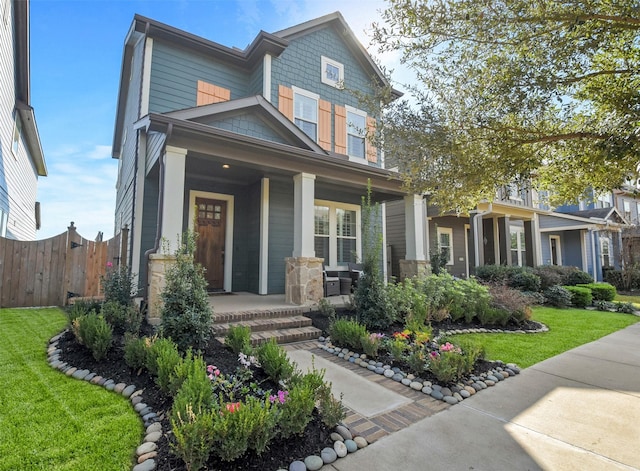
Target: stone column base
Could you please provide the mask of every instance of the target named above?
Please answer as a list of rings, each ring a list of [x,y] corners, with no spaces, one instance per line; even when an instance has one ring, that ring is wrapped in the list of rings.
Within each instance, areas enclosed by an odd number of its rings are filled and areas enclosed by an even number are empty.
[[[286,302],[298,305],[318,302],[323,296],[323,269],[322,265],[324,258],[306,257],[289,257],[284,260],[286,265],[285,296]]]
[[[174,255],[156,254],[149,255],[148,276],[148,294],[147,319],[150,325],[155,326],[161,324],[161,317],[162,303],[161,294],[165,284],[166,271],[174,264],[176,259]]]
[[[418,260],[399,260],[400,272],[400,282],[407,278],[410,278],[418,276],[426,276],[430,274],[430,265],[428,261]]]

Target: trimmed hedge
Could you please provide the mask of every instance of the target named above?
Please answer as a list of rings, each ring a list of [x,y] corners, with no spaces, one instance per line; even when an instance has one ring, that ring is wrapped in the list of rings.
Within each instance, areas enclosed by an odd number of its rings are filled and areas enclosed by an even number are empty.
[[[580,284],[576,286],[580,287],[584,287],[590,289],[592,293],[593,301],[613,301],[617,293],[616,288],[608,283],[591,283],[589,284]]]
[[[584,308],[592,304],[593,297],[590,289],[588,288],[576,286],[564,286],[565,289],[571,293],[571,303],[577,307]]]

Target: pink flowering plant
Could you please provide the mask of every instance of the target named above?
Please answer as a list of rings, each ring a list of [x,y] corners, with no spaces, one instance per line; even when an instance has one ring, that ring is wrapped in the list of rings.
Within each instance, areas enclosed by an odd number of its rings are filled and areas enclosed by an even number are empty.
[[[362,337],[361,342],[364,353],[373,359],[377,358],[379,354],[379,350],[386,335],[379,333],[372,333]]]
[[[430,352],[428,358],[428,368],[436,377],[440,381],[447,383],[457,381],[463,376],[471,372],[478,358],[483,356],[482,348],[472,344],[467,345],[463,348],[448,341],[446,341]]]

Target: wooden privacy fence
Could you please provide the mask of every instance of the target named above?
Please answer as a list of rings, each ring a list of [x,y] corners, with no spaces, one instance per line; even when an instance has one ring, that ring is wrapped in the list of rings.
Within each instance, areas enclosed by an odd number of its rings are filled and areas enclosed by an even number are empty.
[[[100,233],[95,241],[89,241],[78,234],[72,221],[66,232],[48,239],[37,241],[20,241],[0,238],[0,307],[64,306],[71,297],[93,297],[102,295],[100,280],[106,273],[108,264],[115,269],[126,262],[128,230],[125,226],[116,237],[102,242]]]

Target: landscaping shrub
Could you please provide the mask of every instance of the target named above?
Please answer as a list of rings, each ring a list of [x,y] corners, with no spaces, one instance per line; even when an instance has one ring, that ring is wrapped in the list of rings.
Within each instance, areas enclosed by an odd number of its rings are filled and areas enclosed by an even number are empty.
[[[531,305],[541,305],[545,303],[545,298],[543,294],[539,292],[525,291],[521,291],[522,294],[527,297],[528,300]]]
[[[266,399],[262,402],[255,397],[249,396],[245,404],[249,409],[251,413],[250,419],[251,429],[248,442],[249,448],[255,450],[259,456],[267,449],[269,443],[275,436],[277,432],[276,426],[279,420],[280,414],[276,401],[275,396]]]
[[[203,348],[209,338],[212,327],[212,310],[209,303],[206,287],[207,283],[203,273],[203,268],[194,261],[195,241],[195,234],[191,232],[186,232],[183,237],[182,243],[175,255],[176,261],[167,271],[164,288],[161,294],[163,304],[161,309],[163,335],[172,339],[177,345],[180,351],[184,352],[190,347],[197,349]]]
[[[427,365],[427,357],[423,348],[414,348],[406,357],[406,361],[408,365],[411,372],[417,376],[423,375]]]
[[[101,312],[107,322],[113,327],[115,332],[119,333],[130,332],[135,334],[138,333],[142,322],[142,316],[139,309],[133,305],[123,305],[114,300],[110,301],[107,301],[102,305]]]
[[[587,273],[577,269],[576,269],[570,273],[566,282],[566,286],[575,286],[581,284],[589,284],[594,282],[593,277]]]
[[[217,411],[209,410],[195,406],[188,402],[180,401],[177,405],[178,395],[170,413],[171,430],[175,440],[170,442],[171,450],[184,461],[188,471],[198,471],[208,460],[214,440],[214,421],[218,414]]]
[[[90,313],[99,314],[100,312],[100,304],[95,302],[78,301],[73,304],[68,306],[65,310],[67,317],[70,326],[72,326],[75,320],[82,316],[86,315]]]
[[[405,322],[408,316],[410,316],[417,305],[424,305],[424,301],[416,289],[413,278],[408,278],[400,282],[389,282],[386,287],[388,300],[395,307],[396,315],[398,321]]]
[[[540,290],[541,280],[539,276],[529,270],[523,269],[523,272],[515,273],[509,278],[508,285],[513,288],[522,291],[536,292]]]
[[[503,265],[483,265],[475,268],[475,277],[485,282],[494,283],[506,283],[509,277],[512,270],[513,270],[511,266]]]
[[[559,285],[563,284],[562,274],[556,269],[558,267],[551,265],[545,265],[533,268],[532,271],[539,277],[540,281],[540,291],[544,292],[546,290],[553,286]]]
[[[318,397],[318,406],[322,422],[328,427],[332,428],[343,421],[346,417],[346,413],[342,404],[343,393],[342,392],[339,400],[335,398],[331,392],[332,387],[332,383],[325,383],[319,392],[320,393],[315,395]]]
[[[132,298],[134,286],[133,280],[134,276],[124,264],[118,268],[113,268],[112,264],[108,263],[106,275],[100,279],[105,298],[105,302],[114,302],[123,306],[129,306],[133,303]]]
[[[631,266],[627,266],[622,270],[617,270],[613,268],[609,268],[603,269],[603,275],[604,281],[609,283],[616,287],[619,290],[629,291],[628,290],[640,289],[640,271],[636,265]]]
[[[369,333],[366,327],[355,320],[347,319],[339,319],[329,326],[329,334],[331,339],[334,344],[343,347],[349,348],[353,350],[357,350],[361,348],[362,337],[368,337]]]
[[[250,327],[242,325],[236,325],[238,326],[231,325],[225,337],[224,342],[233,352],[237,354],[241,352],[247,354],[251,353],[251,331]]]
[[[383,334],[376,333],[372,333],[361,337],[361,343],[362,349],[365,354],[372,359],[376,359],[379,354],[379,350],[382,345]]]
[[[593,305],[597,310],[601,311],[605,311],[616,310],[617,308],[617,304],[612,302],[601,300],[595,300],[594,298]]]
[[[286,380],[290,378],[294,372],[294,368],[289,359],[285,351],[278,345],[274,339],[271,339],[264,343],[257,348],[257,357],[264,371],[273,381],[277,383],[282,380]]]
[[[113,332],[112,328],[101,315],[90,314],[77,318],[76,321],[78,325],[78,331],[81,341],[91,352],[95,360],[99,361],[105,358],[112,344]]]
[[[156,351],[156,346],[158,346],[160,342],[154,342],[154,353],[157,371],[156,382],[158,386],[165,394],[172,394],[171,381],[175,374],[175,368],[181,362],[181,357],[176,345],[174,343],[168,344],[162,343],[160,349]]]
[[[145,338],[145,344],[147,347],[146,368],[152,376],[157,376],[158,372],[158,368],[157,359],[161,352],[168,349],[177,349],[176,345],[171,339],[163,338],[158,338],[156,335],[151,338]]]
[[[192,350],[188,349],[185,356],[178,361],[169,377],[169,392],[171,396],[175,396],[182,386],[185,381],[190,377],[194,382],[199,380],[205,383],[209,382],[206,372],[206,364],[203,358],[198,355],[194,355]]]
[[[563,308],[571,305],[571,294],[568,290],[561,286],[556,285],[546,289],[543,293],[547,304],[549,304],[555,307]]]
[[[633,303],[629,302],[617,302],[616,305],[616,311],[620,313],[634,314],[636,310],[636,309]]]
[[[318,310],[320,313],[328,318],[331,323],[336,319],[336,311],[334,306],[325,298],[321,298],[318,302]]]
[[[480,284],[474,279],[454,279],[452,277],[445,294],[448,300],[450,315],[453,320],[464,318],[466,323],[471,323],[475,317],[485,310],[489,308],[490,300],[490,294],[488,288]]]
[[[565,286],[565,289],[571,293],[571,303],[577,307],[584,308],[591,305],[593,297],[589,288],[580,287],[576,286]]]
[[[482,325],[492,326],[495,325],[506,326],[511,316],[511,313],[505,309],[490,307],[478,315],[478,319]]]
[[[590,289],[593,297],[593,301],[613,301],[617,293],[616,288],[608,283],[591,283],[589,284],[580,284],[575,286],[584,287]]]
[[[531,314],[528,297],[517,290],[501,285],[493,285],[489,290],[491,297],[490,304],[492,308],[505,311],[510,314],[509,320],[519,324],[530,318]]]
[[[140,370],[146,366],[148,349],[145,338],[138,338],[135,334],[125,333],[124,342],[124,359],[126,363],[131,369]]]
[[[282,404],[281,411],[282,413],[279,422],[279,433],[283,438],[287,438],[297,434],[301,434],[305,429],[312,417],[312,412],[314,408],[316,399],[315,392],[312,386],[307,382],[303,381],[294,385],[290,390],[286,401]]]

